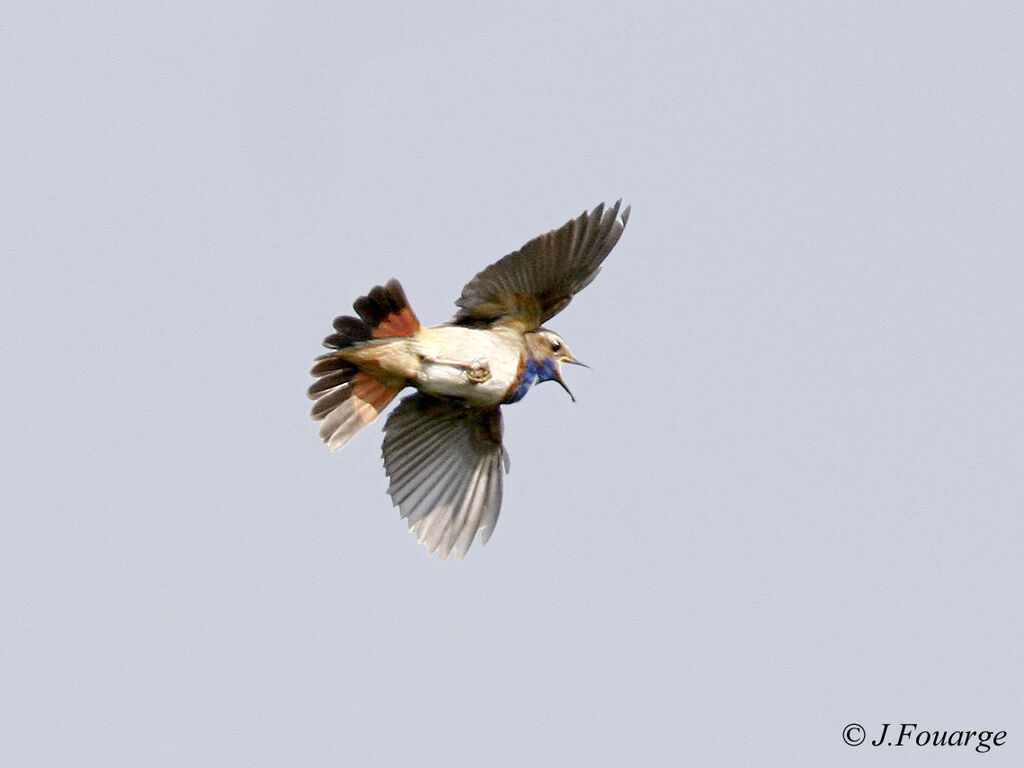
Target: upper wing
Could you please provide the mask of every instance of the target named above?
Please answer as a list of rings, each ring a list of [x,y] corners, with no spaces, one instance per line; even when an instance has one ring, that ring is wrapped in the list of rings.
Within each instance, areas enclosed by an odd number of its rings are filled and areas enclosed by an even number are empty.
[[[489,324],[499,322],[518,326],[522,330],[533,330],[565,307],[574,295],[591,282],[597,274],[602,262],[619,239],[628,220],[630,210],[628,206],[620,210],[621,200],[606,210],[604,203],[557,229],[531,240],[518,251],[509,254],[476,275],[464,288],[456,304],[460,308],[451,321],[460,324]]]
[[[507,462],[501,442],[502,423],[499,409],[470,408],[458,401],[418,393],[405,397],[386,422],[383,454],[386,471],[390,479],[389,494],[412,530],[431,555],[436,551],[443,561],[453,550],[459,559],[463,558],[479,530],[481,543],[486,543],[494,529],[500,510],[502,494],[502,464]]]

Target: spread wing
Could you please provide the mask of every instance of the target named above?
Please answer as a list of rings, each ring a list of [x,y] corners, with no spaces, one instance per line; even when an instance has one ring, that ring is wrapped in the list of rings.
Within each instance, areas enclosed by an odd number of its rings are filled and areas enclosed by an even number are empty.
[[[501,442],[502,422],[499,408],[469,408],[460,402],[417,393],[403,399],[386,421],[383,448],[384,463],[390,482],[388,491],[403,517],[431,555],[437,552],[443,561],[453,550],[459,559],[463,559],[478,531],[482,544],[487,542],[497,521],[502,497],[502,465],[508,462]]]
[[[628,220],[630,207],[621,208],[622,200],[607,209],[604,203],[557,229],[531,240],[518,251],[509,254],[476,275],[464,288],[456,304],[460,308],[451,322],[468,325],[509,324],[526,331],[535,329],[566,306],[575,294],[591,282],[597,274],[603,261],[619,239]]]

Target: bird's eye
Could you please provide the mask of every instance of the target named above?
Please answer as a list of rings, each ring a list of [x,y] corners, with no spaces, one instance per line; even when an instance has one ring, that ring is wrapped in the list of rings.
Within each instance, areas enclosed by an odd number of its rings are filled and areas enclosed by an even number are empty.
[[[551,345],[551,350],[556,353],[560,351],[563,345],[558,341],[553,341]]]

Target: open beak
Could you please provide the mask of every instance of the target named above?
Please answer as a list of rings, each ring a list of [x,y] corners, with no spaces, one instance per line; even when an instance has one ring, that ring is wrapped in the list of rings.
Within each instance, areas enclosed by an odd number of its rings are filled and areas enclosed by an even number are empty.
[[[573,394],[563,379],[560,366],[556,366],[556,380],[569,395],[572,401],[576,402]],[[563,362],[577,365],[588,368],[591,367],[573,358],[566,357],[559,362]]]
[[[560,368],[556,371],[556,375],[555,379],[570,396],[571,400],[575,403],[575,398],[573,394],[567,385],[562,376]]]

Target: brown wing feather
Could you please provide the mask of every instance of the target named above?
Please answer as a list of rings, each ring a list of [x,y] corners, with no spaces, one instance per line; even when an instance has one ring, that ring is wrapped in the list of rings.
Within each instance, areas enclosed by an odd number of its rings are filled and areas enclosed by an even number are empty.
[[[451,322],[469,325],[503,323],[517,326],[524,330],[533,330],[565,307],[573,297],[596,277],[602,263],[621,235],[629,217],[630,207],[621,208],[622,200],[607,209],[603,203],[561,227],[530,241],[519,250],[505,256],[476,275],[464,288],[456,304],[460,308]]]
[[[452,551],[461,560],[477,535],[485,544],[497,522],[502,496],[502,464],[507,462],[501,442],[502,427],[500,409],[470,408],[458,402],[419,393],[406,397],[389,417],[385,426],[383,453],[387,473],[390,479],[389,492],[412,531],[431,554],[437,553],[443,561]]]

